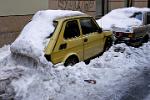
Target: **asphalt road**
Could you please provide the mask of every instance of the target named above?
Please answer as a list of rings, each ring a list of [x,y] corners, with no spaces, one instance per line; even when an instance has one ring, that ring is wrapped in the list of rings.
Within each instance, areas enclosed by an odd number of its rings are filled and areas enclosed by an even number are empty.
[[[130,84],[128,85],[133,84],[133,85],[126,93],[120,100],[144,100],[150,93],[150,69],[146,69],[149,67],[145,67],[145,69],[144,69],[142,74],[134,79],[130,81],[132,82],[128,83]]]

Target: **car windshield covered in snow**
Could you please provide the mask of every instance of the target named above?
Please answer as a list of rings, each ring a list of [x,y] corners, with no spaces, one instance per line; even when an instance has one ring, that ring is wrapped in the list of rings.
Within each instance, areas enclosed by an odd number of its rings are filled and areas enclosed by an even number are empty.
[[[50,32],[50,35],[46,38],[51,38],[53,34],[54,33],[56,28],[57,28],[58,22],[59,21],[53,21],[53,25],[55,29],[54,30],[51,34]]]
[[[136,12],[136,14],[135,12],[133,16],[130,17],[133,18],[131,17],[138,19],[138,20],[142,20],[142,13],[140,12]]]

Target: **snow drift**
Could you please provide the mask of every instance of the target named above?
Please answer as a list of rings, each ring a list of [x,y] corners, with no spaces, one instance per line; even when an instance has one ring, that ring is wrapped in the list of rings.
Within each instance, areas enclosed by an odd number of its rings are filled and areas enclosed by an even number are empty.
[[[46,37],[48,37],[54,30],[53,21],[58,18],[69,16],[75,16],[84,14],[78,11],[62,10],[46,10],[44,11],[39,11],[35,14],[30,22],[25,26],[20,35],[11,46],[10,49],[12,53],[17,53],[31,57],[35,59],[39,62],[45,63],[45,64],[47,63],[44,56],[44,50]]]
[[[122,100],[123,96],[130,95],[129,91],[131,87],[134,87],[146,82],[145,78],[145,76],[143,76],[143,72],[148,74],[150,69],[150,51],[149,53],[150,45],[150,41],[139,48],[129,47],[124,44],[113,45],[110,49],[101,56],[95,59],[94,58],[88,66],[81,62],[72,67],[68,67],[60,66],[58,68],[42,67],[26,67],[30,65],[30,60],[25,62],[29,63],[26,65],[17,63],[20,61],[15,62],[15,58],[11,58],[9,55],[0,61],[0,91],[4,91],[6,92],[1,92],[0,96],[6,99],[10,98],[14,98],[16,100],[73,100]],[[1,50],[0,49],[1,53],[6,50],[6,46],[5,49]],[[87,80],[92,80],[96,83],[86,81]],[[146,84],[147,88],[150,84]],[[19,60],[22,62],[22,59]]]
[[[102,19],[97,20],[98,24],[99,22],[99,27],[100,25],[103,29],[107,29],[111,30],[113,26],[114,27],[115,25],[115,27],[124,28],[126,29],[131,27],[132,26],[140,26],[142,23],[142,21],[135,18],[131,18],[131,17],[135,12],[139,12],[150,11],[150,9],[148,8],[141,8],[131,7],[129,8],[122,8],[113,10],[101,18]]]

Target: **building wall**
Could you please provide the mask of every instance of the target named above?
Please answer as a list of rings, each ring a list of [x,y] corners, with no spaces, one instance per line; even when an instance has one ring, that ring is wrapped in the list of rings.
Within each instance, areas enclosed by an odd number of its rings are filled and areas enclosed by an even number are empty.
[[[16,15],[24,15],[33,14],[37,11],[43,9],[48,9],[48,0],[42,0],[42,3],[41,0],[0,0],[0,16]]]
[[[61,9],[74,10],[78,10],[84,12],[93,16],[97,15],[96,14],[96,0],[49,0],[49,8],[52,9]]]
[[[117,8],[121,8],[125,6],[125,4],[124,0],[108,0],[108,11],[110,11]]]
[[[135,1],[134,4],[135,7],[147,7],[148,5],[148,0],[133,0]]]
[[[127,1],[131,1],[129,0],[0,0],[0,47],[5,44],[13,42],[15,39],[19,34],[22,29],[30,20],[32,16],[36,11],[46,9],[64,9],[75,10],[79,10],[95,17],[96,16],[100,17],[112,10],[118,8],[126,7],[126,5]],[[149,8],[150,6],[150,0],[132,0],[133,1],[133,6],[138,7],[147,7],[149,1]]]
[[[36,11],[44,9],[48,9],[48,0],[43,0],[41,3],[41,0],[0,0],[0,47],[4,45],[4,44],[8,44],[14,41],[19,34],[20,32],[23,28],[30,20],[32,16]]]

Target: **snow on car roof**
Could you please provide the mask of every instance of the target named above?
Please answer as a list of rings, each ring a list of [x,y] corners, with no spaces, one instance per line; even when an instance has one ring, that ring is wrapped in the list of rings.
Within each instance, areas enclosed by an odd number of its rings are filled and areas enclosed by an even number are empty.
[[[32,19],[24,28],[19,36],[12,44],[10,48],[11,52],[16,53],[17,53],[28,56],[34,58],[38,61],[39,61],[43,60],[44,56],[44,45],[43,45],[45,38],[51,34],[54,30],[53,21],[58,18],[69,16],[72,16],[83,15],[84,13],[78,11],[64,10],[42,10],[44,11],[39,11],[34,15]]]
[[[139,20],[135,18],[131,17],[133,18],[130,17],[136,12],[143,12],[150,11],[150,9],[148,8],[142,8],[131,7],[127,8],[121,8],[113,10],[101,18],[102,19],[97,20],[97,21],[99,25],[100,26],[104,29],[111,29],[112,27],[113,26],[122,28],[126,28],[132,26],[138,26],[142,24],[141,20]]]

